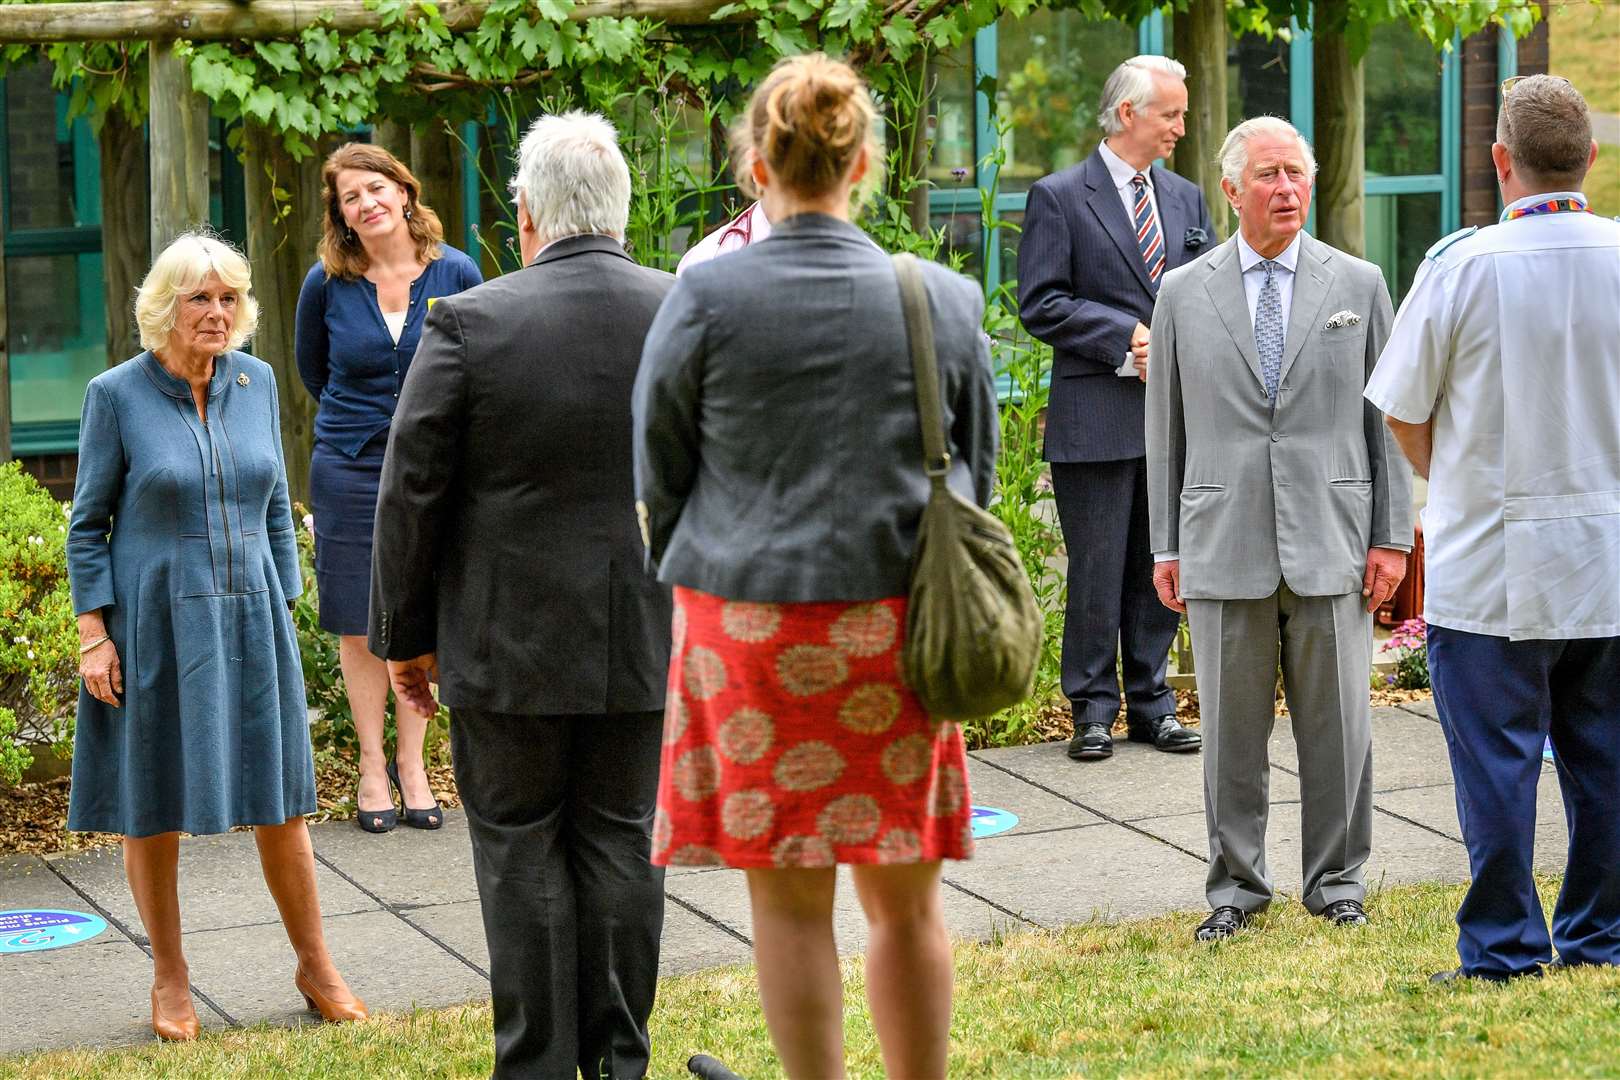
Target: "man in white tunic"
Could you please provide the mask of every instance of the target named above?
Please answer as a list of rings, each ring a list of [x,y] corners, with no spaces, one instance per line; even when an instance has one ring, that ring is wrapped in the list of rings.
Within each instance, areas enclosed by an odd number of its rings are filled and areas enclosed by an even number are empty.
[[[1556,945],[1559,965],[1620,964],[1620,223],[1591,214],[1579,189],[1596,154],[1586,102],[1568,80],[1542,75],[1505,82],[1493,156],[1505,209],[1499,225],[1449,236],[1430,250],[1365,391],[1430,489],[1425,527],[1429,666],[1456,781],[1457,804],[1474,880],[1458,914],[1460,968],[1434,975],[1435,982],[1470,977],[1498,980],[1539,973]],[[1571,834],[1568,865],[1549,934],[1532,875],[1537,783],[1550,730]]]

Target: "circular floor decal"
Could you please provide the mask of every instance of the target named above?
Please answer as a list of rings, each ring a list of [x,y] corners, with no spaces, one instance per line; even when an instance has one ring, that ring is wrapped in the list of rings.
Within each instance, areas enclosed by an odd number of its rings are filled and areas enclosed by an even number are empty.
[[[61,910],[0,910],[0,953],[24,952],[58,948],[89,940],[108,928],[104,919],[92,914]]]
[[[1019,818],[1015,813],[998,808],[974,805],[972,809],[972,835],[976,839],[992,836],[1010,830],[1018,824]]]

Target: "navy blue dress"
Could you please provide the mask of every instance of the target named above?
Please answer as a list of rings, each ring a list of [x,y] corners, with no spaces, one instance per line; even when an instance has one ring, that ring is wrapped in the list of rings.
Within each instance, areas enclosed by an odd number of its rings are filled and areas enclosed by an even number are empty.
[[[406,320],[398,342],[394,342],[380,311],[375,284],[364,278],[330,278],[319,261],[311,268],[302,287],[296,308],[295,349],[301,380],[318,403],[310,482],[316,541],[316,572],[320,623],[325,630],[342,635],[363,635],[367,632],[372,543],[378,486],[388,433],[398,398],[419,340],[427,307],[438,297],[458,293],[483,281],[477,266],[465,253],[441,244],[442,257],[431,262],[411,285]]]
[[[173,831],[216,834],[237,825],[276,824],[317,809],[300,655],[288,606],[302,586],[282,455],[276,382],[269,365],[240,352],[219,356],[209,389],[206,423],[199,419],[189,384],[171,375],[149,351],[98,376],[88,384],[81,423],[79,463],[68,534],[68,564],[75,614],[100,609],[124,672],[122,706],[107,706],[81,687],[77,713],[68,829],[146,836]]]

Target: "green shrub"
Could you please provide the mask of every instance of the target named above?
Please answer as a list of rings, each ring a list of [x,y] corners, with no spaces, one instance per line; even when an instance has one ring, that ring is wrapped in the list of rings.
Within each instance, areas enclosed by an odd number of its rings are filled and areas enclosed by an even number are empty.
[[[16,784],[32,760],[34,750],[48,745],[69,753],[78,681],[78,640],[69,587],[65,553],[67,520],[66,505],[57,502],[15,462],[0,465],[0,783]]]

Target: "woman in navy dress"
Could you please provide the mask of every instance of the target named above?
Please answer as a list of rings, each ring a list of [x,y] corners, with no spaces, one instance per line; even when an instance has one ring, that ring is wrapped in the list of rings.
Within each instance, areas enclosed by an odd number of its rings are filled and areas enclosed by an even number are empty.
[[[389,684],[385,664],[366,648],[372,546],[378,485],[392,417],[421,332],[426,311],[436,297],[458,293],[483,281],[469,256],[443,243],[443,229],[435,213],[420,201],[420,184],[405,165],[380,146],[352,143],[336,149],[323,166],[324,230],[317,261],[306,277],[297,303],[295,348],[300,376],[318,405],[311,473],[319,612],[321,627],[340,636],[340,663],[359,742],[358,824],[368,832],[388,832],[398,823],[389,784],[397,790],[407,826],[438,829],[443,819],[424,770],[423,743],[428,718],[396,699],[396,746],[393,760],[385,758],[384,731]]]
[[[304,815],[317,809],[304,686],[290,608],[301,587],[281,444],[276,380],[269,366],[237,349],[257,322],[247,261],[211,235],[186,234],[160,254],[139,290],[135,311],[145,352],[91,380],[86,393],[68,540],[69,572],[81,643],[81,674],[68,828],[122,833],[125,871],[154,957],[153,1030],[162,1039],[192,1040],[199,1031],[182,947],[177,885],[178,833],[219,833],[240,825],[253,825],[263,872],[297,956],[295,987],[327,1020],[364,1019],[367,1011],[333,966],[322,932],[313,856]]]

